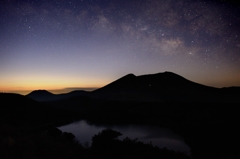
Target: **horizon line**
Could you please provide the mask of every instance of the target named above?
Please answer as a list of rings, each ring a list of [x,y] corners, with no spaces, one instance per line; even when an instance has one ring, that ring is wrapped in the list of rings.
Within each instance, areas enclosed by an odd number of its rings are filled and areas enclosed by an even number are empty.
[[[14,93],[24,95],[26,95],[32,92],[32,91],[41,90],[45,90],[54,94],[58,94],[67,93],[77,90],[90,91],[90,92],[95,90],[101,87],[65,87],[67,88],[57,89],[38,89],[28,90],[30,89],[22,90],[14,90],[4,91],[0,91],[2,93]]]

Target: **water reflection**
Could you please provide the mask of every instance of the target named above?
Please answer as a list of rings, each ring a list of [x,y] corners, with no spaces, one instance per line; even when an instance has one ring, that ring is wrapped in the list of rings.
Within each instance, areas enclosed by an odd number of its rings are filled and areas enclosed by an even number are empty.
[[[123,140],[126,136],[132,139],[138,138],[138,140],[143,142],[145,143],[149,143],[151,142],[154,146],[158,146],[159,148],[163,148],[165,147],[172,150],[180,151],[185,152],[190,155],[190,150],[189,146],[186,145],[183,140],[179,135],[174,133],[169,130],[155,126],[143,125],[97,125],[91,124],[84,120],[80,120],[82,121],[72,123],[64,126],[59,127],[60,130],[66,132],[70,132],[74,134],[75,135],[77,140],[84,146],[90,146],[91,144],[91,139],[93,135],[98,133],[104,129],[109,128],[120,132],[123,134],[119,139]]]

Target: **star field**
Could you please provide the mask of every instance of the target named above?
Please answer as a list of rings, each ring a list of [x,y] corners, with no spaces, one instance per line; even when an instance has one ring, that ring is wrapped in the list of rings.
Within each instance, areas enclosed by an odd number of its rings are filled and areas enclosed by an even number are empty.
[[[71,87],[85,88],[92,87],[101,87],[129,73],[138,75],[170,71],[178,74],[192,81],[211,86],[217,87],[240,86],[240,4],[233,1],[224,1],[182,0],[178,1],[170,0],[140,0],[136,1],[98,0],[75,0],[69,1],[61,0],[57,1],[53,0],[2,0],[0,6],[0,91],[9,91],[43,89],[59,89]]]

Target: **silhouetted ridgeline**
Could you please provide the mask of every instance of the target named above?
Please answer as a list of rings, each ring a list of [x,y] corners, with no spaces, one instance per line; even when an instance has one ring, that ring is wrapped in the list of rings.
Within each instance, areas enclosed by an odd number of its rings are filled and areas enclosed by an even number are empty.
[[[94,123],[128,124],[132,123],[145,124],[152,124],[171,129],[183,137],[192,150],[192,156],[195,158],[223,158],[240,157],[240,138],[239,134],[240,130],[239,126],[240,117],[238,111],[240,96],[239,87],[223,88],[220,89],[206,86],[192,82],[180,76],[170,72],[149,75],[137,76],[131,74],[123,77],[99,89],[92,92],[77,91],[65,94],[56,95],[43,90],[34,91],[26,96],[15,94],[0,93],[0,101],[2,102],[0,110],[1,126],[0,132],[1,136],[0,141],[0,146],[6,150],[5,154],[14,151],[15,154],[22,153],[17,151],[18,148],[23,151],[20,147],[23,143],[30,143],[24,146],[31,150],[31,157],[35,155],[44,158],[50,157],[52,152],[57,157],[64,156],[61,152],[65,149],[75,155],[69,155],[73,158],[96,158],[96,156],[91,156],[94,151],[85,149],[73,142],[66,143],[65,138],[58,130],[54,131],[60,137],[50,137],[49,132],[54,126],[59,125],[76,120],[85,119]],[[137,142],[130,140],[125,140],[135,146]],[[116,147],[120,146],[126,143],[117,142]],[[44,149],[44,153],[40,152],[34,153],[40,149]],[[7,148],[14,146],[12,150]],[[60,149],[61,155],[57,154]],[[38,155],[47,153],[45,156]],[[72,135],[67,135],[70,139]],[[114,152],[119,152],[117,148]],[[118,158],[118,154],[114,157]],[[167,158],[172,155],[169,154]]]
[[[227,88],[221,89],[207,86],[196,83],[188,80],[178,75],[171,72],[163,72],[165,73],[152,74],[148,75],[136,76],[132,74],[127,75],[103,87],[92,92],[92,97],[99,98],[115,100],[138,101],[174,101],[197,102],[240,102],[240,87],[231,88]]]
[[[129,74],[101,88],[91,92],[81,91],[74,91],[69,93],[56,95],[44,90],[34,91],[27,95],[29,97],[35,100],[40,101],[50,101],[66,99],[76,96],[88,97],[96,99],[116,100],[121,101],[136,101],[155,102],[164,101],[199,102],[215,102],[236,103],[240,103],[240,87],[218,88],[211,87],[199,84],[188,80],[178,75],[171,72],[163,72],[165,73],[152,74],[148,75],[136,76],[132,74]]]
[[[85,96],[89,93],[87,92],[82,90],[78,90],[70,92],[71,93],[55,94],[51,93],[45,90],[36,90],[26,95],[26,96],[33,99],[37,101],[53,101],[67,99],[71,97],[80,96]]]
[[[1,103],[0,112],[2,121],[9,122],[24,123],[24,125],[33,124],[33,125],[37,125],[38,123],[43,124],[47,124],[57,122],[61,121],[69,120],[71,116],[75,116],[73,115],[74,113],[73,112],[69,112],[65,110],[64,111],[59,109],[57,109],[51,106],[46,106],[45,104],[41,103],[38,102],[30,98],[26,97],[22,95],[9,93],[0,93],[0,99]]]

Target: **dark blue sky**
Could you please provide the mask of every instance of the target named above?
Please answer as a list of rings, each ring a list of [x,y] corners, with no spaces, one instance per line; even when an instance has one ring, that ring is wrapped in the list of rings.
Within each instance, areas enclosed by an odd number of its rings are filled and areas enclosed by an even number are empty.
[[[169,71],[174,72],[190,80],[203,84],[216,87],[240,86],[240,9],[239,4],[227,1],[176,0],[138,0],[134,1],[120,0],[74,0],[70,1],[64,0],[2,0],[0,6],[0,91],[9,91],[43,89],[59,89],[71,87],[100,87],[129,73],[137,75],[148,74]]]

